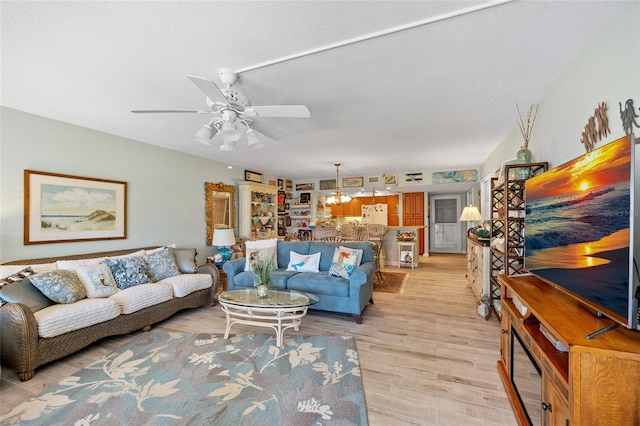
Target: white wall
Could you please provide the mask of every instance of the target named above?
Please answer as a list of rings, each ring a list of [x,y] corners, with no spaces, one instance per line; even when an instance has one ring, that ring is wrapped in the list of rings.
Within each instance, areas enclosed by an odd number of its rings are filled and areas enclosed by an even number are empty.
[[[234,169],[229,170],[225,164],[150,145],[2,107],[0,111],[2,123],[0,134],[0,262],[24,259],[113,250],[174,243],[181,247],[198,248],[200,263],[213,253],[213,248],[206,246],[205,196],[204,182],[223,182],[230,185],[244,180],[244,170]],[[128,238],[123,240],[27,245],[23,245],[23,173],[25,169],[89,177],[128,181]]]
[[[620,10],[576,58],[561,76],[549,89],[539,101],[539,110],[529,147],[533,155],[533,161],[548,161],[551,168],[584,154],[585,148],[580,142],[582,132],[598,104],[604,101],[608,107],[607,115],[611,132],[606,139],[596,144],[596,148],[624,136],[620,119],[618,101],[623,103],[629,98],[634,99],[637,113],[640,106],[640,1],[629,1]],[[495,172],[504,160],[514,158],[523,141],[517,125],[512,132],[482,165],[480,176]],[[518,118],[514,104],[513,118],[515,127]],[[521,110],[525,115],[528,105],[520,105]]]

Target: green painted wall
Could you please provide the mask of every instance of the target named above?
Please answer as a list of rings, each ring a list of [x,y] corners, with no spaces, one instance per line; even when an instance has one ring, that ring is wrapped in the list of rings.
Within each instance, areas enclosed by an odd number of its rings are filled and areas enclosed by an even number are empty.
[[[204,182],[222,182],[232,185],[242,180],[244,171],[236,168],[229,170],[225,164],[57,121],[3,107],[0,111],[1,126],[0,138],[0,262],[23,259],[122,249],[175,243],[180,247],[197,247],[201,263],[215,251],[206,245],[205,198]],[[30,245],[23,245],[23,173],[24,169],[124,181],[128,182],[128,239],[122,240]]]

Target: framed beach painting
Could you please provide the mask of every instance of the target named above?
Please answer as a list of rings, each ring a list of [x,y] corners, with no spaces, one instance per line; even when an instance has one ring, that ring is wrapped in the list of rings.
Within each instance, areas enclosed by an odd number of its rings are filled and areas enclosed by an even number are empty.
[[[127,182],[59,174],[38,171],[24,170],[24,245],[37,244],[122,239],[127,239]]]

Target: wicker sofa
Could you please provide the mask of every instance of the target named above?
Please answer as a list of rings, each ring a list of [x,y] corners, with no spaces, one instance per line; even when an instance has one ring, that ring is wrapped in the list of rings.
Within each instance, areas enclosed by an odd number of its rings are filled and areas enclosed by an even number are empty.
[[[137,330],[150,331],[151,325],[169,317],[180,310],[215,304],[215,295],[218,289],[219,275],[217,268],[209,263],[195,268],[197,274],[209,274],[205,276],[182,277],[191,283],[197,281],[199,290],[185,289],[181,295],[172,286],[170,298],[159,303],[144,307],[129,313],[121,313],[114,318],[50,337],[42,337],[39,333],[39,322],[29,306],[22,303],[5,303],[0,308],[0,350],[3,363],[14,369],[20,380],[25,381],[31,379],[35,373],[35,368],[73,353],[104,337],[124,334]],[[9,262],[2,265],[36,265],[51,264],[61,260],[77,260],[128,255],[143,250],[150,250],[154,247],[116,251],[51,258],[33,259]],[[65,306],[55,304],[38,311],[38,319],[46,309],[73,309],[73,305],[88,300],[84,299]],[[140,291],[134,288],[117,291],[121,297],[129,290]],[[143,284],[137,287],[158,285],[161,281],[151,284]],[[206,285],[205,281],[210,281],[211,285]]]

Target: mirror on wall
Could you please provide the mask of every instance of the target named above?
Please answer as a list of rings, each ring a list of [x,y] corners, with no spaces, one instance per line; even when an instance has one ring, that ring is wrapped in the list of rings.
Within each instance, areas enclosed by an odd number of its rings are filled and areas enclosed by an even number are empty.
[[[235,186],[222,184],[222,182],[218,183],[205,182],[206,196],[206,211],[207,241],[208,245],[212,245],[213,237],[213,230],[217,228],[235,228],[235,222],[236,218],[235,209]]]

